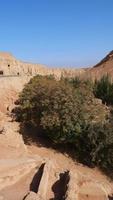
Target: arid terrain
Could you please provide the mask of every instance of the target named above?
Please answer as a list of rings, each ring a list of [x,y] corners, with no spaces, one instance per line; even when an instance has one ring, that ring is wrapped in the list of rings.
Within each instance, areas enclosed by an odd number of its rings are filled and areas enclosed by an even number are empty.
[[[24,86],[31,78],[37,74],[46,75],[55,75],[56,78],[60,78],[62,76],[78,76],[96,78],[94,77],[100,78],[103,74],[108,73],[113,77],[113,52],[111,52],[107,57],[94,67],[87,69],[56,69],[48,68],[44,65],[34,64],[25,63],[17,60],[10,54],[6,53],[0,53],[0,200],[65,200],[107,200],[113,193],[113,182],[106,176],[96,168],[92,169],[82,165],[74,161],[66,154],[51,148],[42,141],[39,140],[37,144],[31,143],[27,144],[19,132],[20,128],[20,124],[12,120],[11,114],[11,110],[15,107],[14,103]]]

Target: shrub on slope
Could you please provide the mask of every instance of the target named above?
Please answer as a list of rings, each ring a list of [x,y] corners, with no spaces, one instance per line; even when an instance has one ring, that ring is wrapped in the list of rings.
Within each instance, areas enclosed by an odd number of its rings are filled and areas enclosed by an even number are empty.
[[[53,142],[61,144],[68,143],[66,144],[72,143],[71,144],[75,149],[75,153],[78,157],[81,162],[90,166],[94,166],[96,165],[102,167],[103,169],[111,172],[113,168],[113,130],[112,126],[107,122],[108,112],[105,105],[104,105],[97,99],[94,96],[92,88],[84,82],[80,82],[76,85],[71,84],[67,81],[62,80],[58,81],[51,77],[46,77],[36,76],[27,84],[20,95],[18,102],[19,104],[15,110],[16,118],[24,124],[30,124],[40,130],[43,137],[43,134],[49,137]]]

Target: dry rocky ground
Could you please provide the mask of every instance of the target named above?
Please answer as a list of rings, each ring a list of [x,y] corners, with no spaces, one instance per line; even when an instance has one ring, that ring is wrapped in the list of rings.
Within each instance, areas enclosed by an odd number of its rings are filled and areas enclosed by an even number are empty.
[[[13,121],[10,115],[11,111],[14,106],[14,103],[17,98],[19,93],[22,89],[25,83],[27,83],[31,76],[16,76],[14,77],[1,77],[0,80],[0,200],[24,200],[22,199],[31,200],[108,200],[108,195],[112,197],[113,191],[113,183],[104,175],[97,169],[91,169],[87,167],[75,162],[66,154],[59,152],[54,149],[50,148],[39,141],[40,142],[36,144],[32,143],[29,145],[25,144],[21,134],[19,132],[19,123]]]

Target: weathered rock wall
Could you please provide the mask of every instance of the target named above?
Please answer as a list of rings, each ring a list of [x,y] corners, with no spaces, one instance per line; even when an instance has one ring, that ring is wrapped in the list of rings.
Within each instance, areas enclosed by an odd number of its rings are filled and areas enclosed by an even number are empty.
[[[62,76],[74,76],[83,74],[85,71],[85,69],[81,69],[57,68],[48,68],[47,66],[39,64],[33,64],[20,61],[14,58],[11,54],[7,53],[0,53],[0,75],[9,76],[23,76],[21,75],[33,76],[38,74],[43,75],[53,75],[57,78],[61,77]]]

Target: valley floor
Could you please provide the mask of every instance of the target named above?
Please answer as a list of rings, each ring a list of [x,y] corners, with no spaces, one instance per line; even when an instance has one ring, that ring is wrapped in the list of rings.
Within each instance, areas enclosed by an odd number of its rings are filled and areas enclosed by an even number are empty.
[[[36,144],[32,143],[28,145],[24,144],[24,141],[21,134],[19,132],[19,123],[13,121],[10,115],[10,108],[7,112],[7,107],[12,108],[15,100],[18,96],[18,92],[22,89],[22,84],[16,92],[16,86],[13,88],[10,78],[6,85],[6,80],[0,84],[0,112],[0,176],[0,200],[21,200],[25,199],[40,200],[84,200],[88,199],[93,200],[107,200],[109,195],[113,195],[113,183],[104,175],[97,169],[92,169],[75,162],[65,153],[59,152],[40,141]],[[1,105],[4,100],[4,106]],[[8,89],[12,92],[7,92]],[[25,197],[28,193],[29,195]]]

